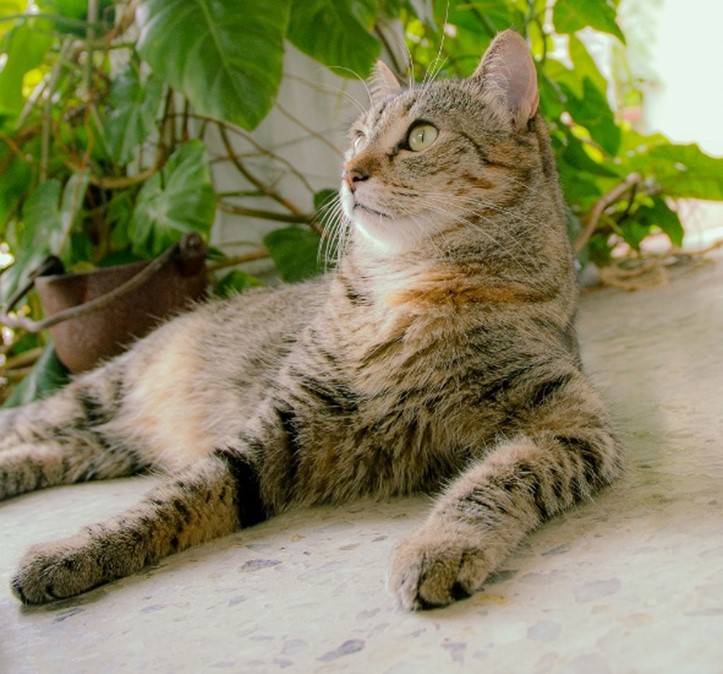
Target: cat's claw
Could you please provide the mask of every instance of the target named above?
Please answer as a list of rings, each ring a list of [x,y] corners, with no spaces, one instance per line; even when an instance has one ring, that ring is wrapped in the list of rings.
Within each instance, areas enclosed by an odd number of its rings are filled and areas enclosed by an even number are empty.
[[[443,536],[436,537],[424,536],[421,532],[398,545],[392,556],[388,586],[390,590],[396,597],[399,607],[405,610],[439,608],[468,597],[479,589],[489,574],[491,570],[482,550],[471,548],[468,544],[456,539],[452,540]]]

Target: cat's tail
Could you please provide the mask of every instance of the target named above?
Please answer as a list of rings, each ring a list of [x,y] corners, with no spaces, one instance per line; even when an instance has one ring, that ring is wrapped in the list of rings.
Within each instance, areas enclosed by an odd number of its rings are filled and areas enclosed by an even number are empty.
[[[263,500],[257,472],[250,460],[231,450],[218,451],[195,462],[182,471],[167,478],[149,493],[142,502],[120,515],[104,523],[91,526],[71,538],[32,547],[20,562],[19,569],[12,581],[13,592],[24,604],[38,604],[76,595],[112,580],[130,575],[168,555],[260,522],[270,515]]]

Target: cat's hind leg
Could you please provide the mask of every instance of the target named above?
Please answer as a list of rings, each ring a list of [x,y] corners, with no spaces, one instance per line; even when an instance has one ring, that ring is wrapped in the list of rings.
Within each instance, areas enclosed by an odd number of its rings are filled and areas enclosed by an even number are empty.
[[[203,457],[181,471],[169,476],[138,504],[120,515],[103,523],[88,527],[73,537],[32,547],[20,562],[19,568],[11,583],[14,594],[25,604],[38,604],[76,595],[112,580],[132,574],[170,554],[227,534],[266,519],[269,513],[263,501],[256,471],[251,462],[236,452],[225,450]]]
[[[121,400],[120,384],[114,381],[112,372],[99,371],[74,382],[50,398],[18,408],[3,410],[0,414],[0,501],[42,488],[90,480],[124,476],[136,473],[147,467],[147,462],[132,448],[125,443],[117,442],[103,430],[116,413]]]

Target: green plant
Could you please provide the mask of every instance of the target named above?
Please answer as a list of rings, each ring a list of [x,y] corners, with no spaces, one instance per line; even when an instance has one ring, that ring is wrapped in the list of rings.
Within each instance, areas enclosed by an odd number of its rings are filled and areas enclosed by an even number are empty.
[[[152,256],[190,230],[208,239],[217,209],[274,221],[279,226],[252,252],[235,258],[212,248],[215,268],[221,269],[270,255],[283,279],[295,281],[318,271],[315,252],[321,228],[317,212],[330,190],[309,194],[308,203],[296,204],[259,176],[234,149],[234,137],[242,137],[288,172],[296,171],[248,135],[273,106],[282,76],[284,48],[287,41],[340,74],[365,77],[384,48],[391,59],[404,41],[418,82],[429,76],[467,76],[495,32],[512,26],[528,38],[537,62],[543,112],[549,124],[569,210],[570,233],[580,260],[606,265],[621,242],[635,255],[648,235],[661,230],[679,247],[684,233],[674,205],[677,198],[723,199],[723,161],[706,156],[696,145],[676,146],[660,135],[644,136],[625,121],[623,103],[641,98],[635,86],[625,78],[607,81],[589,52],[580,32],[587,27],[614,36],[617,63],[624,63],[625,36],[618,25],[615,0],[256,0],[0,0],[0,257],[13,262],[0,279],[0,302],[5,302],[48,253],[55,253],[70,271]],[[42,335],[4,331],[5,378],[21,379],[47,342]],[[210,163],[203,142],[211,129],[219,134],[226,156],[218,158],[236,169],[240,187],[233,206],[214,188]],[[237,267],[219,280],[221,293],[259,282]],[[31,397],[44,388],[41,365],[53,362],[48,348],[23,396]],[[36,317],[41,312],[32,294],[21,311]],[[400,75],[406,75],[405,61],[391,63]],[[610,104],[612,87],[623,104]],[[257,207],[259,196],[268,207]]]

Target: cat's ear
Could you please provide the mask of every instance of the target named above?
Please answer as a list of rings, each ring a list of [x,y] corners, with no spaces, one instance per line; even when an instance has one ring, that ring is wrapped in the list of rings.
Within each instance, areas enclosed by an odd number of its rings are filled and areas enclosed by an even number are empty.
[[[379,60],[375,64],[369,84],[369,88],[372,104],[375,104],[397,92],[402,88],[402,84],[390,68],[383,61]]]
[[[539,95],[536,71],[529,48],[523,38],[513,30],[506,30],[498,35],[490,45],[476,70],[469,80],[474,87],[483,93],[486,102],[494,106],[503,106],[507,110],[500,110],[511,116],[514,125],[520,129],[535,115],[539,102]]]

